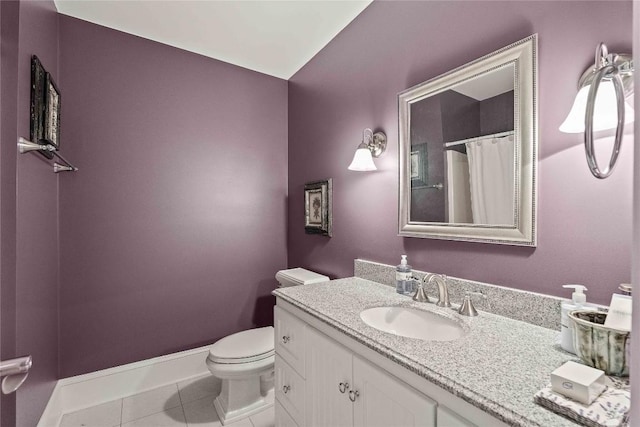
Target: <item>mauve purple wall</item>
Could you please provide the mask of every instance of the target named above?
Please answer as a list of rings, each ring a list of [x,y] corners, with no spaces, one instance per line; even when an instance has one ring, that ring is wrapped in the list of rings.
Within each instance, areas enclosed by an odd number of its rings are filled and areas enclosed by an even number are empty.
[[[19,5],[18,1],[1,1],[0,6],[0,161],[0,359],[4,360],[16,357],[16,159],[17,151],[15,142],[18,136],[17,120],[18,104],[18,65]],[[15,394],[5,395],[0,393],[0,426],[11,426],[16,424],[16,403]]]
[[[60,16],[60,88],[62,95],[62,151],[81,170],[60,176],[60,237],[61,241],[60,336],[61,378],[208,344],[228,334],[271,322],[276,270],[286,267],[287,127],[287,82],[188,52],[69,17]]]
[[[354,257],[396,265],[404,252],[414,267],[455,276],[556,295],[567,295],[559,287],[566,283],[583,283],[589,287],[589,300],[606,303],[619,283],[630,279],[632,165],[633,149],[631,137],[625,139],[618,167],[612,177],[603,181],[593,178],[587,168],[580,135],[561,134],[557,129],[571,106],[579,76],[592,62],[596,43],[604,40],[612,51],[631,52],[632,2],[457,2],[443,1],[414,2],[374,2],[289,81],[289,192],[288,265],[303,266],[337,277],[352,276]],[[538,248],[532,248],[397,237],[398,160],[397,93],[403,90],[532,34],[539,33],[539,121]],[[303,234],[303,183],[332,176],[333,180],[333,238]],[[365,126],[384,130],[390,140],[386,153],[376,161],[379,171],[370,174],[346,170]]]
[[[16,185],[17,198],[16,261],[16,356],[31,354],[35,361],[27,382],[17,391],[17,426],[35,426],[46,405],[58,377],[58,248],[58,178],[53,172],[51,163],[38,154],[31,153],[24,155],[18,155]],[[19,29],[17,126],[18,135],[29,138],[30,118],[30,61],[33,54],[37,55],[46,69],[58,80],[58,17],[53,1],[20,1]],[[15,138],[5,142],[15,144]]]
[[[480,110],[480,119],[481,135],[484,135],[512,130],[514,129],[514,91],[510,91],[482,101],[479,106]]]
[[[475,99],[451,90],[448,90],[436,96],[440,98],[442,117],[441,123],[436,123],[441,126],[443,135],[443,142],[450,142],[482,135],[481,131],[480,108],[480,103]],[[441,152],[438,157],[444,157]]]
[[[444,177],[443,134],[442,100],[442,96],[433,96],[411,105],[410,122],[414,124],[411,128],[411,140],[413,144],[413,149],[421,150],[429,166],[426,170],[425,183],[422,183],[423,188],[412,188],[411,195],[411,208],[410,217],[417,221],[445,221],[445,211],[444,192],[425,187],[427,184],[432,185],[443,181]],[[425,160],[421,158],[423,165]]]

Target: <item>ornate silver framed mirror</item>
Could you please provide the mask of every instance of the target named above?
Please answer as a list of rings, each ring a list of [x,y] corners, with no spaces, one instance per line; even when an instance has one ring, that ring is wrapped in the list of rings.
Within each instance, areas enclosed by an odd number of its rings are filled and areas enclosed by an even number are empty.
[[[536,246],[536,186],[538,137],[537,118],[537,34],[529,37],[404,91],[398,95],[399,118],[399,236],[531,246]]]

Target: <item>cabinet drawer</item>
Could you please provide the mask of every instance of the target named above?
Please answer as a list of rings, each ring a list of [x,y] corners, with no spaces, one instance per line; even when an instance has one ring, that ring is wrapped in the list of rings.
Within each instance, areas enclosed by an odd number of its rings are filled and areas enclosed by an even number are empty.
[[[275,405],[275,426],[282,427],[299,427],[295,421],[289,414],[280,402],[276,398]]]
[[[274,309],[275,313],[274,319],[275,333],[275,351],[299,374],[304,378],[305,376],[305,350],[306,338],[305,334],[306,328],[306,324],[299,319],[280,308],[276,306]]]
[[[278,355],[276,355],[275,362],[275,397],[282,405],[297,423],[301,424],[304,419],[305,391],[305,383],[303,378],[299,375]]]

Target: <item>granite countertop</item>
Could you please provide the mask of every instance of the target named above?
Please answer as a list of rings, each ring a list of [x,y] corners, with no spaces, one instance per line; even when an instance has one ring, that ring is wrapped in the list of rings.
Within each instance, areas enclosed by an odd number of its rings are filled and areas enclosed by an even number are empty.
[[[558,332],[538,326],[485,312],[474,318],[459,315],[455,310],[412,301],[409,297],[397,294],[393,287],[354,277],[317,284],[276,289],[273,294],[324,322],[393,361],[510,425],[555,427],[576,426],[573,422],[534,403],[533,395],[549,383],[550,372],[569,360],[578,360],[575,356],[563,351],[556,342]],[[395,306],[412,307],[434,312],[459,321],[468,333],[455,341],[425,341],[402,337],[380,331],[365,324],[358,315],[363,309],[380,306]]]

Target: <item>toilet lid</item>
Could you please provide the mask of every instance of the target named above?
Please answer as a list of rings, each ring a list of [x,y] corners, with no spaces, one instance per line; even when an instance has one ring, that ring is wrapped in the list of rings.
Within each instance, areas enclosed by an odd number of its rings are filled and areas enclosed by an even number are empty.
[[[228,336],[219,340],[210,347],[209,356],[209,360],[216,363],[244,363],[263,359],[274,355],[274,329],[271,325],[267,327],[259,328],[242,331]]]

